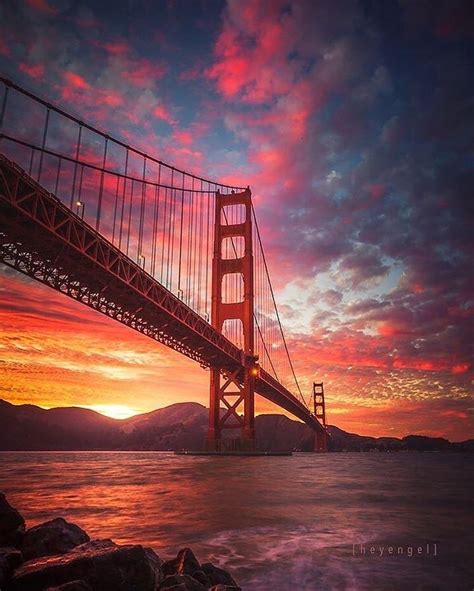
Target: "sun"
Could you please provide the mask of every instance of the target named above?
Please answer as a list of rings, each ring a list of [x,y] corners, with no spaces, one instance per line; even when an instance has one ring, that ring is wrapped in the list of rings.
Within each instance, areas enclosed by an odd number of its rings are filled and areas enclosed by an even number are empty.
[[[106,416],[116,419],[125,419],[140,413],[140,411],[136,409],[130,407],[126,405],[118,404],[97,404],[95,405],[84,406],[84,407],[97,412]]]

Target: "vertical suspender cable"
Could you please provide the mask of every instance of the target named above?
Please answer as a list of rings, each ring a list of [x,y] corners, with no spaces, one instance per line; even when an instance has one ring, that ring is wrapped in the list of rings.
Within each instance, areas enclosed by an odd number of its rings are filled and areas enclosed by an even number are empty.
[[[161,164],[160,162],[158,172],[158,179],[157,184],[155,187],[154,214],[153,226],[152,247],[152,267],[151,272],[152,276],[155,276],[156,264],[156,256],[158,237],[159,210],[160,187],[161,177]]]
[[[73,177],[71,194],[70,207],[72,210],[74,202],[75,190],[77,175],[77,170],[80,151],[81,140],[82,134],[82,125],[80,125],[79,128],[77,143],[76,148],[76,153],[74,170]]]
[[[182,256],[183,234],[183,229],[184,207],[184,194],[185,176],[183,172],[182,177],[181,202],[181,212],[180,225],[179,246],[179,250],[178,273],[178,295],[182,298],[181,279],[181,272]]]
[[[187,260],[186,293],[187,291],[187,303],[191,306],[192,297],[191,288],[191,277],[192,261],[193,253],[192,249],[193,229],[193,212],[194,198],[195,180],[192,176],[192,183],[191,188],[188,219],[189,219],[188,231]]]
[[[59,180],[61,171],[62,158],[60,156],[58,159],[57,171],[56,172],[55,192],[55,196],[58,197]]]
[[[143,253],[143,243],[144,221],[145,208],[146,190],[146,182],[145,184],[146,176],[146,163],[147,161],[145,157],[143,161],[142,186],[142,191],[140,207],[139,227],[139,231],[137,251],[138,262],[142,261]]]
[[[39,167],[37,181],[38,179],[38,183],[40,183],[41,176],[43,163],[44,153],[46,142],[48,130],[49,120],[50,114],[50,110],[51,109],[47,108],[46,119],[43,133],[42,144],[40,155]]]
[[[167,269],[166,281],[167,287],[171,290],[172,288],[172,271],[173,255],[173,251],[172,244],[173,246],[174,213],[174,196],[174,169],[172,169],[171,174],[170,202],[169,228],[168,235]]]
[[[129,150],[127,146],[126,152],[125,167],[124,172],[123,189],[121,209],[120,227],[119,236],[119,249],[121,249],[122,239],[123,225],[125,208],[126,194],[126,190],[128,170],[129,156]]]
[[[132,177],[131,181],[130,202],[129,212],[128,223],[127,239],[126,252],[127,256],[129,255],[130,237],[131,233],[132,221],[133,197],[134,189],[134,180]]]
[[[119,193],[120,177],[121,176],[117,175],[116,184],[115,198],[114,207],[113,226],[112,231],[112,244],[114,244],[115,238],[116,223],[117,219],[118,205]]]
[[[207,257],[205,270],[206,298],[206,302],[211,302],[211,295],[209,285],[209,269],[212,263],[212,256],[210,244],[210,235],[212,207],[213,203],[210,191],[210,184],[208,181],[207,215],[206,242],[206,257]],[[208,307],[207,316],[208,322],[210,318],[210,310]]]
[[[162,251],[161,259],[160,282],[164,283],[164,262],[166,243],[165,245],[166,239],[166,229],[165,224],[166,226],[167,206],[167,197],[168,191],[165,186],[164,193],[164,204],[163,227]]]
[[[104,149],[102,167],[100,180],[100,184],[98,201],[96,221],[96,230],[99,231],[100,227],[100,221],[101,215],[103,194],[104,182],[104,177],[106,164],[108,144],[108,139],[106,136],[104,144]]]
[[[4,123],[7,104],[9,92],[10,88],[7,86],[5,86],[5,91],[3,96],[2,105],[0,112],[0,138],[1,140],[3,129],[3,125]]]

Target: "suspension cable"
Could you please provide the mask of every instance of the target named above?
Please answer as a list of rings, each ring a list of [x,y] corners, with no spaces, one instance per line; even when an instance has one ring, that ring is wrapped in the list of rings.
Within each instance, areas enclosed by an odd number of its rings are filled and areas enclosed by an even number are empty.
[[[154,157],[137,148],[132,147],[120,139],[116,138],[85,122],[80,118],[68,112],[56,105],[42,98],[2,76],[0,76],[0,83],[4,85],[6,89],[12,89],[61,116],[94,133],[141,157],[174,171],[176,173],[180,174],[184,173],[188,176],[200,181],[208,182],[208,180],[173,166]],[[3,98],[0,114],[0,124],[4,116],[6,101],[6,97]],[[237,187],[229,185],[221,185],[229,190],[244,190],[244,187]]]
[[[286,339],[284,334],[282,325],[276,302],[273,288],[269,273],[260,233],[260,232],[253,204],[251,204],[252,212],[255,224],[259,244],[266,274],[274,307],[280,331],[285,349],[293,376],[296,385],[300,396],[305,406],[308,407],[308,405],[304,398],[298,381],[296,375],[289,351]]]

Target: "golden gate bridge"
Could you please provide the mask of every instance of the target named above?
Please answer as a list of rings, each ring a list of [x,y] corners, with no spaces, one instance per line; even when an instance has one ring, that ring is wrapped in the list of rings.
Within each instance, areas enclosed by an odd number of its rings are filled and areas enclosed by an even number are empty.
[[[209,428],[205,446],[211,451],[252,451],[255,446],[255,392],[292,414],[314,429],[316,451],[326,451],[328,439],[320,387],[313,390],[314,411],[301,393],[282,326],[249,187],[232,186],[198,176],[168,164],[101,131],[73,115],[0,76],[2,88],[0,107],[0,261],[11,267],[189,357],[210,370]]]

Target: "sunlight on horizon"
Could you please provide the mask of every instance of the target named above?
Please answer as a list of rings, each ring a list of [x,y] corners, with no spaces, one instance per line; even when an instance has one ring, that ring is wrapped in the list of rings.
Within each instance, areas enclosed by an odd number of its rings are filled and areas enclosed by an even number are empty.
[[[80,405],[83,407],[97,412],[108,417],[116,419],[125,419],[146,412],[138,409],[129,407],[128,405],[118,404],[99,404],[95,405]]]

